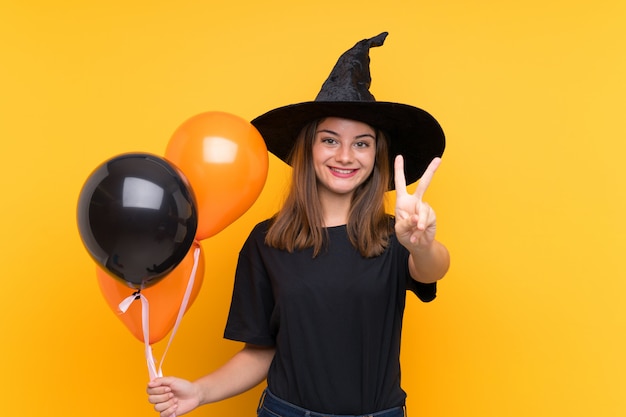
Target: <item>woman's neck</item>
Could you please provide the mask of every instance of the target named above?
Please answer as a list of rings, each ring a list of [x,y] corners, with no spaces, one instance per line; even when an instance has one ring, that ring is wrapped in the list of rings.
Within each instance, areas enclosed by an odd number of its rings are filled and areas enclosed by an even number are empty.
[[[349,194],[341,195],[343,194],[320,193],[320,202],[323,214],[324,226],[329,227],[337,226],[347,224],[349,214],[351,206],[352,196]]]

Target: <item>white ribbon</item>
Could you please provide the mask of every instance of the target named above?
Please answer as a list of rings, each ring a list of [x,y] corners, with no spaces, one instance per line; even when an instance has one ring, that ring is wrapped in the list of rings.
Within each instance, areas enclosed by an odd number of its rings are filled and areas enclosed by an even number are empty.
[[[157,369],[149,339],[149,301],[139,290],[122,300],[118,306],[121,312],[124,314],[135,300],[140,300],[142,305],[142,327],[144,339],[145,353],[150,380],[163,376],[162,367],[165,357],[186,310],[191,294],[197,271],[198,263],[201,248],[197,247],[194,252],[194,264],[189,278],[184,296],[180,306],[177,318],[173,328],[171,332],[170,337]]]

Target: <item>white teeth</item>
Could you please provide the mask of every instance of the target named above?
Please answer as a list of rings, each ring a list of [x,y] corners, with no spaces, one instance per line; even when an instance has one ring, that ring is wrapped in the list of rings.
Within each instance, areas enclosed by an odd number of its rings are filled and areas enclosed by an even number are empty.
[[[337,172],[341,174],[348,174],[354,171],[351,169],[345,169],[331,168],[336,172]]]

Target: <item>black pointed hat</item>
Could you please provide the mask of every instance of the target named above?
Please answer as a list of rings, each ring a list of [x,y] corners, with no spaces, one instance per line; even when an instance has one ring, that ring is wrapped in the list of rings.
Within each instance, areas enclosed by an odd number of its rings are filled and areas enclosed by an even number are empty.
[[[405,162],[405,172],[407,185],[419,180],[432,159],[442,155],[445,147],[444,133],[436,119],[424,110],[405,104],[377,101],[369,91],[371,80],[369,65],[369,49],[383,45],[388,32],[383,32],[377,36],[360,41],[340,57],[314,101],[289,105],[272,110],[254,119],[252,123],[259,131],[267,144],[268,150],[286,163],[296,138],[307,122],[326,117],[338,117],[361,121],[383,131],[388,139],[391,174],[393,178],[393,160],[396,155],[403,155]],[[394,189],[393,180],[389,188]]]

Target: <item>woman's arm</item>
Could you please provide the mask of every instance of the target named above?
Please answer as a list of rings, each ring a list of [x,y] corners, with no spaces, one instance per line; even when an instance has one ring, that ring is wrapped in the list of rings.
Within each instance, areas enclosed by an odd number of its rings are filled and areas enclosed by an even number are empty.
[[[395,183],[397,196],[396,201],[395,215],[396,219],[395,226],[396,235],[400,243],[410,251],[409,268],[412,278],[423,283],[432,283],[442,278],[448,270],[450,261],[449,253],[446,247],[435,239],[436,229],[436,217],[435,212],[429,204],[423,202],[423,196],[432,178],[440,163],[440,159],[436,158],[432,161],[424,173],[414,193],[408,194],[405,180],[403,158],[399,155],[395,161]]]
[[[274,347],[265,347],[246,344],[242,350],[237,353],[219,369],[193,382],[174,377],[167,377],[157,378],[150,382],[147,389],[149,403],[154,404],[154,409],[159,412],[161,417],[179,416],[189,412],[201,405],[219,401],[242,393],[256,386],[267,377],[267,373],[275,352]]]
[[[435,282],[443,277],[448,272],[450,261],[449,253],[446,247],[438,241],[433,241],[429,247],[416,249],[412,251],[409,257],[409,270],[412,278],[423,283],[430,283]]]

